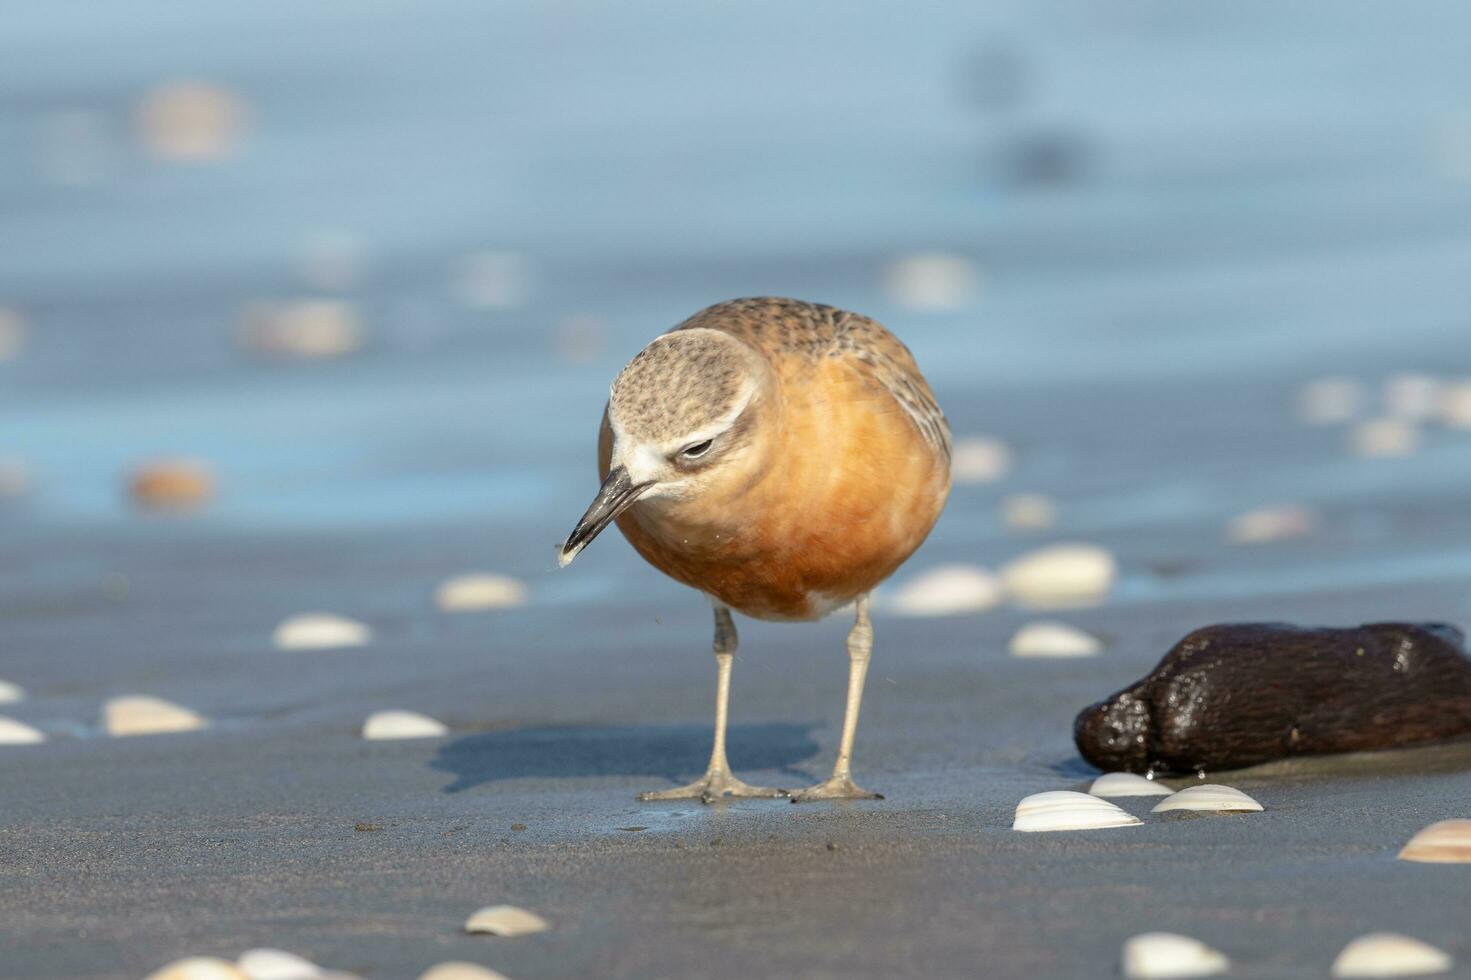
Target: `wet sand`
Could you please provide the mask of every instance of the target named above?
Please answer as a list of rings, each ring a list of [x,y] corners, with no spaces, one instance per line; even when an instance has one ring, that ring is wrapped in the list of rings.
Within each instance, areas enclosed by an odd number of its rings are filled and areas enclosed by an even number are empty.
[[[513,977],[1114,976],[1123,940],[1158,928],[1193,935],[1230,955],[1235,977],[1320,977],[1342,944],[1369,930],[1402,930],[1471,963],[1465,870],[1396,861],[1398,847],[1428,822],[1471,815],[1466,749],[1269,767],[1224,777],[1265,804],[1264,814],[1161,819],[1107,832],[1023,835],[1008,830],[1018,799],[1091,780],[1069,737],[1077,710],[1140,677],[1192,627],[1235,618],[1345,624],[1384,619],[1471,620],[1471,434],[1426,425],[1424,446],[1406,459],[1355,458],[1344,428],[1301,425],[1292,400],[1304,380],[1344,372],[1376,385],[1398,370],[1471,377],[1465,282],[1471,183],[1447,178],[1426,155],[1437,121],[1471,98],[1457,7],[1381,24],[1369,4],[1362,37],[1255,4],[1231,13],[1250,29],[1164,18],[1162,7],[1075,33],[1020,5],[979,18],[959,5],[928,22],[896,24],[807,13],[794,25],[846,50],[816,81],[797,69],[800,37],[763,49],[757,16],[719,30],[691,21],[652,42],[686,85],[609,51],[607,23],[516,7],[494,15],[448,4],[423,17],[268,4],[247,28],[207,11],[175,24],[151,4],[118,22],[60,25],[34,15],[0,51],[0,145],[26,154],[48,111],[81,104],[126,129],[127,99],[162,75],[209,75],[250,101],[252,130],[235,158],[198,170],[161,170],[126,151],[100,187],[58,190],[24,167],[0,176],[10,230],[0,238],[0,293],[32,321],[27,347],[0,368],[0,450],[33,466],[33,491],[0,505],[0,674],[30,694],[0,711],[46,731],[47,745],[0,747],[0,977],[134,979],[175,957],[275,945],[373,980],[410,977],[445,959],[477,961]],[[871,312],[911,344],[959,434],[999,434],[1017,450],[1016,469],[1000,483],[961,487],[908,574],[956,560],[994,567],[1041,544],[1080,539],[1111,549],[1122,575],[1106,604],[1058,617],[1108,639],[1100,657],[1052,662],[1009,658],[1006,642],[1031,612],[902,619],[880,608],[855,772],[884,802],[638,804],[634,794],[697,775],[707,755],[713,680],[708,609],[609,536],[560,573],[552,552],[594,492],[592,448],[607,381],[641,343],[706,302],[752,292],[796,294]],[[798,787],[826,775],[839,735],[846,622],[803,627],[740,622],[729,757],[745,779]],[[317,364],[253,359],[234,340],[243,304],[306,293],[290,255],[314,231],[346,226],[364,242],[367,272],[345,294],[370,329],[362,354]],[[1014,38],[1042,93],[1006,119],[978,118],[956,100],[949,65],[994,38]],[[138,514],[124,494],[126,468],[156,454],[196,455],[215,467],[219,498],[192,516]],[[980,293],[947,313],[908,310],[880,285],[889,259],[929,248],[972,256]],[[783,97],[739,176],[729,172],[730,125],[692,106],[741,106],[749,79],[694,70],[742,38]],[[1094,152],[1077,176],[1044,191],[1017,182],[1000,152],[1062,118]],[[484,310],[454,298],[453,269],[470,249],[510,249],[531,264],[524,301]],[[111,739],[96,730],[103,700],[132,692],[167,697],[211,719],[204,732]],[[285,616],[320,608],[367,622],[375,641],[355,650],[281,653],[270,633]],[[439,582],[479,568],[526,581],[525,608],[454,616],[433,608]],[[1224,526],[1251,507],[1307,504],[1320,526],[1300,540],[1233,547]],[[450,738],[379,744],[358,737],[363,718],[382,707],[420,710],[450,725]],[[552,930],[516,940],[462,935],[468,913],[503,901],[542,913]],[[1026,490],[1058,500],[1057,530],[1018,536],[1001,526],[1001,497]],[[557,353],[568,317],[598,321],[588,353]],[[886,82],[860,70],[866,51],[913,68]],[[1194,91],[1178,87],[1208,51],[1225,51]],[[675,14],[650,10],[612,26],[637,34]],[[685,122],[639,131],[640,105]]]

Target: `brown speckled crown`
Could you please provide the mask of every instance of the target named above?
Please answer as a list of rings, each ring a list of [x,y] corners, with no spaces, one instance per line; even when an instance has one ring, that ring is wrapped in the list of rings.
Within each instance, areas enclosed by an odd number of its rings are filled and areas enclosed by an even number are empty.
[[[609,412],[625,432],[637,439],[660,443],[695,432],[728,416],[735,408],[755,355],[741,341],[724,334],[698,330],[674,332],[655,339],[625,367],[612,384]]]

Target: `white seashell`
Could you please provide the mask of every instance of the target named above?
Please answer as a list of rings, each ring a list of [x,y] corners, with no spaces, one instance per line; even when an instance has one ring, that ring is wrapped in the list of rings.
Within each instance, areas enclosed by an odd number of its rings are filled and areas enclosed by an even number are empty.
[[[126,696],[110,699],[103,707],[103,727],[108,734],[116,737],[189,731],[207,727],[207,721],[192,710],[159,698],[148,696]]]
[[[1378,978],[1416,976],[1447,972],[1453,968],[1453,958],[1442,950],[1414,938],[1390,932],[1377,932],[1364,935],[1350,942],[1340,953],[1333,963],[1330,975],[1336,978]]]
[[[251,980],[233,964],[225,960],[212,957],[190,957],[175,961],[150,974],[145,980]]]
[[[990,572],[977,566],[950,564],[938,566],[911,579],[897,591],[889,605],[896,614],[908,616],[942,616],[989,610],[1000,604],[1004,597],[999,580]]]
[[[1115,805],[1097,797],[1072,791],[1050,791],[1027,796],[1017,805],[1012,830],[1024,832],[1043,832],[1113,828],[1139,825],[1141,821]]]
[[[251,980],[317,980],[322,977],[322,969],[315,964],[293,953],[271,948],[259,948],[250,950],[240,956],[237,962],[238,969]]]
[[[1041,549],[1022,556],[1005,566],[1000,573],[1007,593],[1021,605],[1036,608],[1052,608],[1093,604],[1105,598],[1112,587],[1117,573],[1116,562],[1109,552],[1097,546],[1078,544],[1064,544]]]
[[[1088,791],[1090,795],[1105,798],[1160,796],[1169,796],[1173,794],[1172,790],[1158,782],[1134,773],[1116,772],[1103,774],[1095,780]]]
[[[957,441],[952,449],[951,468],[952,477],[957,483],[966,484],[990,483],[1001,479],[1009,473],[1013,464],[1012,450],[1001,440],[991,437],[982,436],[965,438]]]
[[[1152,932],[1131,937],[1123,946],[1122,967],[1124,977],[1154,980],[1166,978],[1188,978],[1212,976],[1224,973],[1229,967],[1229,960],[1225,955],[1193,938],[1168,932]]]
[[[1422,374],[1403,373],[1393,376],[1384,385],[1383,398],[1385,410],[1391,416],[1414,421],[1427,420],[1436,414],[1443,386],[1437,378]]]
[[[1442,422],[1449,427],[1460,429],[1471,429],[1471,381],[1463,381],[1447,387],[1440,398],[1439,415]]]
[[[420,976],[418,980],[509,980],[505,976],[499,973],[468,962],[448,962],[434,966]]]
[[[1417,451],[1420,445],[1421,437],[1419,430],[1414,424],[1398,418],[1380,418],[1363,423],[1353,431],[1351,441],[1354,452],[1360,456],[1368,458],[1384,458],[1408,456]]]
[[[45,735],[37,729],[25,723],[6,717],[0,716],[0,745],[12,745],[37,744],[45,741]]]
[[[1404,860],[1431,863],[1471,863],[1471,819],[1451,819],[1432,824],[1415,834],[1399,853],[1398,857]]]
[[[194,82],[175,82],[155,87],[138,105],[137,118],[138,137],[149,153],[158,158],[179,161],[208,161],[232,155],[242,136],[248,112],[245,102],[233,93],[215,86]]]
[[[20,686],[8,681],[0,680],[0,703],[15,703],[24,700],[25,696],[25,691]]]
[[[542,932],[549,928],[549,923],[534,913],[517,907],[506,905],[499,905],[480,909],[470,916],[465,925],[465,931],[471,933],[487,933],[499,936],[512,937]]]
[[[1026,658],[1069,658],[1093,656],[1101,652],[1104,646],[1095,636],[1061,622],[1040,621],[1023,626],[1011,639],[1009,647],[1012,656]]]
[[[960,309],[969,302],[976,291],[979,277],[971,261],[963,256],[939,253],[917,253],[892,262],[883,273],[884,288],[895,303],[914,311],[942,312]]]
[[[420,713],[402,710],[386,710],[373,713],[365,722],[362,732],[362,738],[370,740],[386,740],[442,737],[449,734],[449,730],[443,723]]]
[[[1180,810],[1210,812],[1259,812],[1263,810],[1262,805],[1243,792],[1232,787],[1215,784],[1203,784],[1189,787],[1173,794],[1155,806],[1151,812],[1160,813]]]
[[[443,611],[473,611],[515,607],[525,605],[527,598],[526,586],[518,580],[508,576],[486,573],[474,573],[452,578],[441,584],[435,594],[436,605]]]
[[[1228,526],[1227,535],[1231,542],[1241,544],[1266,543],[1302,537],[1311,533],[1317,525],[1317,516],[1311,509],[1297,505],[1283,505],[1256,509],[1234,518]]]
[[[242,314],[238,337],[240,345],[256,353],[270,356],[303,359],[321,359],[341,357],[355,352],[365,344],[365,334],[356,310],[351,304],[337,300],[299,299],[285,302],[255,302],[246,306]]]
[[[1003,500],[1001,505],[1002,519],[1007,528],[1016,531],[1038,531],[1050,529],[1057,524],[1057,506],[1051,498],[1041,494],[1027,493],[1010,496]]]
[[[359,646],[368,643],[372,637],[372,630],[360,622],[329,613],[304,613],[289,617],[276,628],[273,635],[274,644],[280,650],[326,649]]]
[[[1350,378],[1340,377],[1330,377],[1316,380],[1304,385],[1298,396],[1298,415],[1309,424],[1323,425],[1350,422],[1362,412],[1365,401],[1365,395],[1362,384]]]

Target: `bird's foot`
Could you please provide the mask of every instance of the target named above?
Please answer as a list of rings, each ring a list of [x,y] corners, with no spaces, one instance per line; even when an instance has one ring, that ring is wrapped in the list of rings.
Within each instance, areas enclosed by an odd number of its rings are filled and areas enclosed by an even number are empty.
[[[784,789],[752,786],[723,771],[711,771],[700,779],[687,785],[667,790],[642,792],[637,798],[641,801],[649,801],[683,799],[698,799],[707,805],[722,797],[743,798],[783,798],[791,795],[791,791]]]
[[[883,795],[865,790],[854,783],[850,775],[835,775],[826,781],[790,795],[792,803],[831,799],[869,799],[880,800],[885,799]]]

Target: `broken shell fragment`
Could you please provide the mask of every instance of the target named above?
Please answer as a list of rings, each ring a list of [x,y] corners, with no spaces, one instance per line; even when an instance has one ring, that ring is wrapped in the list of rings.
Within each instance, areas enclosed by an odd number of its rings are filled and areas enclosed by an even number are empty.
[[[1011,639],[1009,649],[1012,656],[1023,658],[1070,658],[1094,656],[1102,652],[1103,646],[1096,636],[1061,622],[1039,621],[1022,627]]]
[[[1021,832],[1045,832],[1113,828],[1139,825],[1141,821],[1117,806],[1095,796],[1072,791],[1048,791],[1026,797],[1017,805],[1012,829]]]
[[[127,696],[110,699],[103,707],[103,727],[108,734],[115,737],[180,732],[200,729],[207,726],[205,719],[192,710],[159,698],[148,696]]]
[[[211,957],[190,957],[175,961],[150,974],[145,980],[251,980],[233,964],[222,959]]]
[[[8,681],[0,680],[0,703],[14,703],[24,700],[25,696],[25,691],[20,686]]]
[[[453,612],[485,610],[523,606],[527,599],[527,591],[523,582],[508,576],[489,573],[473,573],[450,579],[441,584],[435,594],[435,603],[441,610]]]
[[[898,590],[890,606],[897,614],[907,616],[943,616],[988,610],[999,604],[1004,596],[999,580],[991,573],[981,567],[959,564],[938,566],[912,579]]]
[[[1437,948],[1414,938],[1390,932],[1377,932],[1365,935],[1350,942],[1340,953],[1333,963],[1330,975],[1336,978],[1377,978],[1417,976],[1446,972],[1452,969],[1453,963],[1451,956]]]
[[[1105,774],[1095,779],[1088,791],[1090,795],[1105,798],[1160,796],[1169,796],[1174,793],[1171,789],[1154,780],[1134,773],[1115,772]]]
[[[1116,561],[1109,552],[1097,546],[1078,544],[1064,544],[1041,549],[1024,555],[1005,566],[1000,573],[1008,594],[1021,605],[1036,608],[1053,608],[1093,604],[1105,598],[1112,586],[1117,573]]]
[[[509,980],[505,976],[499,973],[468,962],[448,962],[434,966],[420,976],[419,980]]]
[[[1013,463],[1013,453],[1006,443],[994,437],[982,436],[962,439],[956,442],[952,451],[951,471],[955,481],[964,484],[990,483],[1001,479],[1011,470]]]
[[[1229,960],[1225,955],[1193,938],[1168,932],[1152,932],[1131,937],[1124,945],[1122,957],[1122,969],[1125,977],[1156,980],[1213,976],[1225,972],[1229,966]]]
[[[29,725],[11,718],[0,716],[0,745],[12,745],[37,744],[45,741],[45,735],[39,730]]]
[[[271,948],[251,949],[240,956],[237,962],[238,969],[250,980],[318,980],[322,975],[322,969],[315,964],[293,953]]]
[[[507,937],[526,935],[546,931],[550,925],[543,919],[534,913],[514,906],[499,905],[480,909],[470,916],[465,925],[465,931],[471,933],[484,933]]]
[[[186,459],[163,459],[144,464],[133,471],[129,479],[129,491],[134,501],[141,506],[161,510],[186,510],[196,508],[207,502],[214,495],[215,483],[211,467],[201,461]]]
[[[272,637],[276,648],[284,650],[327,649],[360,646],[369,642],[372,637],[371,629],[360,622],[330,613],[304,613],[291,616],[278,625]]]
[[[1173,794],[1155,806],[1151,812],[1160,813],[1180,810],[1208,812],[1262,812],[1262,805],[1243,792],[1232,787],[1215,784],[1203,784],[1189,787]]]
[[[1471,863],[1471,819],[1449,819],[1432,824],[1415,834],[1399,853],[1398,857],[1403,860],[1428,863]]]
[[[403,710],[386,710],[375,712],[367,718],[362,731],[362,738],[369,740],[391,740],[441,737],[448,734],[449,730],[443,723],[420,713]]]

